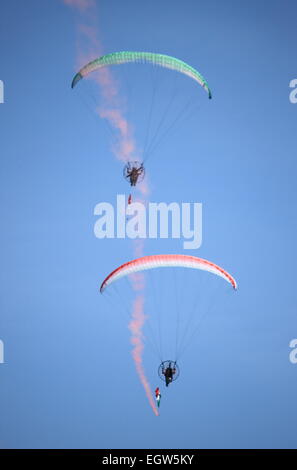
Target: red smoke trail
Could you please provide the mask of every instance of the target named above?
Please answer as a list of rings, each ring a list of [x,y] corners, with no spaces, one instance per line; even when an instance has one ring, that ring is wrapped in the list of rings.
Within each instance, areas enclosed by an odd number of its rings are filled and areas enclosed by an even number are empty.
[[[158,411],[155,404],[152,394],[151,389],[145,374],[142,359],[143,351],[144,347],[142,329],[146,319],[146,317],[144,314],[144,298],[143,294],[138,294],[135,299],[134,302],[132,315],[132,319],[129,325],[130,330],[132,334],[131,342],[134,347],[132,351],[132,355],[135,363],[136,369],[150,404],[156,416],[158,416]]]
[[[144,371],[143,360],[142,361],[144,346],[142,329],[147,318],[144,313],[144,304],[145,300],[143,292],[145,287],[145,279],[143,273],[135,273],[129,276],[132,281],[133,289],[138,292],[133,304],[132,319],[129,325],[130,330],[132,334],[131,342],[134,347],[132,351],[132,355],[135,363],[136,369],[147,396],[150,404],[156,416],[160,415],[159,414],[155,404],[149,384]],[[134,254],[136,258],[143,256],[143,240],[135,240],[134,245]]]
[[[125,117],[117,84],[112,75],[108,67],[99,70],[97,74],[90,75],[90,79],[94,81],[99,87],[100,95],[104,97],[104,106],[96,110],[101,118],[106,119],[110,125],[115,131],[118,137],[112,148],[114,154],[118,159],[126,162],[130,160],[137,161],[137,148],[135,140],[133,136],[133,127]],[[81,67],[91,60],[103,54],[103,49],[98,37],[96,22],[97,14],[95,0],[61,0],[67,5],[75,8],[81,15],[78,30],[79,35],[78,48],[78,61],[77,68]],[[128,327],[132,333],[131,342],[133,346],[132,354],[138,375],[143,386],[151,407],[158,417],[158,411],[155,404],[150,386],[145,374],[142,358],[144,347],[142,329],[146,319],[144,312],[144,295],[139,292],[144,290],[144,278],[140,276],[135,276],[132,280],[134,290],[139,291],[133,303],[132,319]],[[143,244],[136,241],[134,246],[137,257],[143,256]],[[142,182],[138,187],[143,196],[148,194],[148,187],[146,182]],[[80,44],[84,44],[83,50]]]
[[[63,0],[64,3],[69,6],[76,8],[82,12],[83,12],[89,9],[95,5],[94,0]]]
[[[122,101],[117,83],[108,67],[104,67],[84,79],[91,80],[98,85],[98,94],[104,98],[103,105],[96,110],[100,117],[107,120],[109,124],[114,130],[118,140],[113,144],[112,151],[119,160],[126,162],[129,160],[138,161],[137,154],[136,143],[133,136],[133,128],[125,117],[122,107]],[[97,11],[95,2],[92,0],[62,0],[65,4],[73,7],[80,12],[80,21],[78,25],[78,53],[77,68],[80,68],[87,63],[103,54],[103,48],[98,38],[97,23]]]

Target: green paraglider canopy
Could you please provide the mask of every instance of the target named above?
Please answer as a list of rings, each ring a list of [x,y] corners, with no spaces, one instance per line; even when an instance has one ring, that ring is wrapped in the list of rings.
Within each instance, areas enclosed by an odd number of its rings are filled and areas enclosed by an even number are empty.
[[[104,55],[90,62],[82,68],[78,72],[73,79],[72,84],[72,88],[84,77],[93,71],[97,70],[100,68],[111,65],[118,65],[131,62],[132,63],[138,62],[151,64],[174,70],[186,75],[196,81],[205,89],[210,99],[212,95],[208,84],[201,74],[194,68],[188,64],[174,57],[162,54],[147,52],[143,52],[123,51],[121,52],[117,52]]]

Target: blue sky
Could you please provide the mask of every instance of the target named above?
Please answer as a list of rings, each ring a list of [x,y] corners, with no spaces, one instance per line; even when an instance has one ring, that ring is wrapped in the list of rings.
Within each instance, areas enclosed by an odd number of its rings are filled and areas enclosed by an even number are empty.
[[[180,361],[181,377],[167,390],[163,390],[161,414],[157,419],[150,408],[134,368],[126,319],[99,295],[98,286],[107,273],[134,255],[130,240],[98,240],[94,235],[94,206],[101,201],[114,203],[116,195],[130,191],[122,176],[122,166],[111,153],[108,135],[101,122],[94,119],[69,86],[76,69],[78,14],[56,0],[2,1],[0,12],[0,79],[4,81],[5,103],[0,105],[1,168],[1,311],[0,336],[5,346],[5,363],[0,365],[0,447],[173,448],[296,447],[297,389],[297,366],[289,362],[289,341],[297,336],[295,272],[296,254],[296,106],[289,101],[289,82],[296,77],[296,4],[292,1],[207,1],[98,1],[98,31],[105,53],[121,50],[149,50],[176,56],[196,67],[207,79],[213,91],[212,102],[200,92],[201,110],[177,132],[164,141],[157,158],[152,158],[147,167],[152,202],[203,202],[203,244],[198,250],[183,250],[181,240],[150,240],[145,243],[145,254],[168,253],[185,253],[210,259],[231,272],[239,283],[239,291],[204,320],[201,330]],[[147,375],[153,388],[160,384],[156,372],[158,362],[146,348],[144,358]],[[143,116],[136,106],[135,123]],[[170,316],[170,303],[163,313]]]

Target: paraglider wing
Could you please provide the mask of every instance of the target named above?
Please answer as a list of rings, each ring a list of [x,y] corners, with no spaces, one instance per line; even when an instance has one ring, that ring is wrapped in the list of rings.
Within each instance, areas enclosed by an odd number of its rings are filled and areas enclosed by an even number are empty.
[[[106,66],[137,62],[148,63],[177,71],[188,76],[200,84],[208,94],[209,100],[212,96],[210,89],[207,82],[197,70],[188,64],[174,57],[162,54],[146,52],[121,51],[104,55],[90,62],[79,70],[73,79],[71,87],[74,88],[81,79],[93,71]]]
[[[100,290],[101,294],[105,290],[107,286],[111,284],[115,281],[120,278],[136,272],[141,271],[158,268],[174,267],[178,267],[203,270],[210,272],[225,279],[229,283],[231,284],[234,289],[237,289],[237,284],[234,278],[226,271],[224,269],[213,263],[204,259],[186,255],[153,255],[151,256],[147,256],[133,260],[122,265],[110,273],[106,278],[101,285]]]

